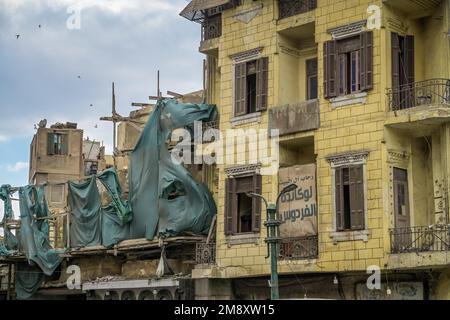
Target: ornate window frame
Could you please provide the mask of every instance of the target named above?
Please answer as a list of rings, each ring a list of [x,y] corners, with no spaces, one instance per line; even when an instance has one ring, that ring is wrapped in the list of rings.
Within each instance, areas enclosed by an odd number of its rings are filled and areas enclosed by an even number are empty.
[[[351,241],[360,240],[367,242],[369,237],[368,222],[367,199],[367,159],[369,152],[364,150],[362,151],[356,151],[336,154],[325,157],[331,166],[332,212],[332,230],[329,237],[333,240],[334,244],[344,241]],[[336,192],[335,181],[335,175],[336,169],[347,165],[362,165],[363,167],[364,200],[364,230],[346,231],[337,231],[336,210],[336,200],[335,196]]]

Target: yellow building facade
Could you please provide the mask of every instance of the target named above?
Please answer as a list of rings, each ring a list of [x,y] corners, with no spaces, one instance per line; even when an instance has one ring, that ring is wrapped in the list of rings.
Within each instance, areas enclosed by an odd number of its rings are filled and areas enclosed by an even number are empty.
[[[449,162],[450,142],[450,100],[449,1],[406,1],[398,0],[376,1],[357,0],[337,1],[321,0],[300,1],[244,0],[240,1],[192,1],[180,15],[202,23],[202,37],[199,50],[206,55],[206,82],[208,102],[217,104],[220,115],[220,131],[224,134],[228,129],[259,130],[279,129],[279,171],[273,175],[261,174],[265,166],[258,163],[231,165],[226,163],[217,165],[218,184],[216,201],[218,208],[214,264],[198,266],[192,275],[204,284],[196,295],[200,298],[265,298],[269,296],[267,281],[270,269],[266,242],[265,207],[254,200],[244,200],[242,193],[255,190],[273,204],[280,191],[280,172],[285,168],[315,165],[316,232],[282,238],[279,266],[281,298],[405,298],[408,290],[411,298],[448,298],[448,276],[445,272],[450,256],[448,219],[450,166]],[[374,265],[381,270],[381,290],[370,290],[365,284]],[[240,216],[243,206],[252,212],[251,218]],[[248,157],[258,151],[249,149],[240,155]]]

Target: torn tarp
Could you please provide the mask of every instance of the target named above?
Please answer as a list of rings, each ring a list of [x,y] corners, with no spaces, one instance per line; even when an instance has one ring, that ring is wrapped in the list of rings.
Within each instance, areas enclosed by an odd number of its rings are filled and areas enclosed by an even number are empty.
[[[16,236],[11,232],[7,224],[7,220],[14,219],[14,215],[12,207],[11,198],[11,194],[13,193],[11,185],[2,185],[0,188],[0,198],[4,203],[4,215],[2,220],[2,224],[4,231],[4,239],[2,244],[0,244],[0,255],[11,255],[16,249],[17,251],[18,244]]]
[[[72,248],[102,245],[106,247],[111,247],[119,242],[128,238],[129,222],[132,218],[132,212],[128,201],[122,199],[121,189],[118,180],[117,175],[114,169],[109,169],[98,175],[98,178],[105,187],[111,202],[107,207],[102,208],[100,195],[98,190],[95,175],[84,182],[80,183],[69,182],[69,205],[71,209],[71,214],[70,243]]]
[[[51,276],[63,259],[58,255],[64,251],[52,249],[49,243],[48,232],[48,222],[44,219],[39,219],[50,215],[49,213],[45,196],[44,186],[27,186],[19,189],[21,227],[18,233],[19,250],[25,253],[28,263],[20,263],[16,275],[15,284],[17,299],[28,299],[41,285],[46,275]]]
[[[101,245],[101,225],[100,218],[101,204],[100,195],[97,188],[95,175],[86,181],[80,183],[70,182],[68,183],[69,189],[68,201],[71,211],[70,222],[71,220],[70,231],[70,248],[96,246]]]
[[[166,143],[175,129],[185,127],[192,127],[195,121],[211,122],[217,119],[217,111],[215,106],[204,104],[180,104],[174,99],[158,100],[157,107],[148,121],[132,154],[129,175],[130,200],[133,211],[133,217],[130,228],[131,238],[143,238],[152,239],[158,235],[173,235],[186,231],[202,234],[208,231],[212,218],[216,213],[216,207],[212,197],[205,185],[197,182],[181,164],[174,163],[168,150]],[[176,197],[170,196],[174,194],[178,195]]]

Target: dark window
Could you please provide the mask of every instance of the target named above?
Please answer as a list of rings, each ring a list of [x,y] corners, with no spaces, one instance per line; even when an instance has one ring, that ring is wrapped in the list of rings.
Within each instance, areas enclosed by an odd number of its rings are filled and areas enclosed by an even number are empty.
[[[324,43],[324,89],[326,98],[330,98],[341,95],[345,95],[367,90],[372,89],[373,85],[373,32],[362,32],[360,35],[339,40],[328,41]]]
[[[412,107],[414,103],[413,84],[415,80],[414,63],[414,36],[406,35],[408,36],[401,36],[396,33],[392,33],[391,36],[392,64],[392,87],[395,91],[393,97],[395,105],[401,108],[407,108]]]
[[[235,67],[235,116],[239,116],[265,110],[267,109],[268,76],[268,58],[263,58],[238,64]]]
[[[364,229],[364,193],[363,170],[362,164],[357,166],[353,166],[337,168],[335,174],[335,195],[336,217],[336,226],[338,231],[353,230],[360,230]]]
[[[318,84],[317,63],[317,58],[315,58],[306,61],[307,87],[307,100],[316,99],[318,98]]]
[[[261,220],[261,198],[250,197],[246,194],[252,192],[259,194],[261,194],[261,190],[262,182],[261,175],[256,174],[252,176],[239,178],[230,178],[226,179],[226,190],[225,213],[225,233],[228,235],[252,232],[259,232]]]
[[[47,154],[50,155],[67,155],[68,153],[68,143],[67,134],[57,133],[48,133],[47,140],[47,150],[48,150]]]

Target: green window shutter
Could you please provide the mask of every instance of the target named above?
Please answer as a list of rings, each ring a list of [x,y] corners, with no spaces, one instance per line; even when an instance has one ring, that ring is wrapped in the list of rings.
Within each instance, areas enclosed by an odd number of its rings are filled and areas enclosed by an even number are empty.
[[[68,155],[68,134],[62,134],[61,137],[61,154],[64,155]]]
[[[226,182],[225,199],[225,207],[224,214],[225,218],[224,223],[225,235],[234,235],[237,231],[237,217],[236,194],[236,178],[227,178],[225,184]]]
[[[53,155],[55,154],[54,145],[54,140],[55,136],[54,133],[48,133],[47,136],[47,155]]]

